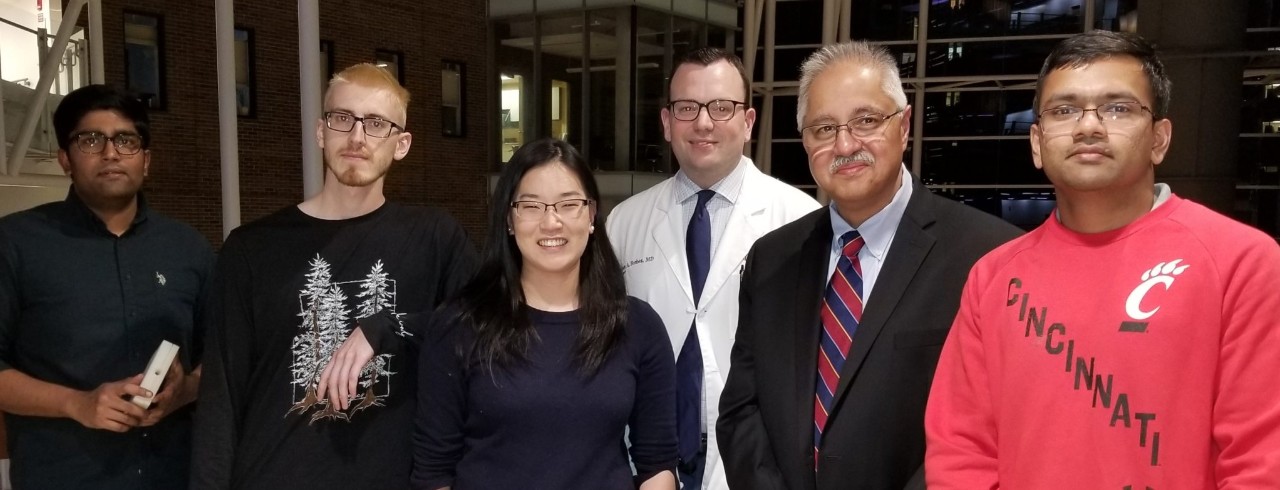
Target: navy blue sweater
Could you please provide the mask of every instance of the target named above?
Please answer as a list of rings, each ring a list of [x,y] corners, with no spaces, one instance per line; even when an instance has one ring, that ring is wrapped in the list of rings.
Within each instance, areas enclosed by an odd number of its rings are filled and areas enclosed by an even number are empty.
[[[578,313],[531,311],[530,318],[540,340],[530,346],[527,363],[492,373],[473,365],[467,370],[458,354],[457,345],[469,346],[474,333],[468,325],[443,325],[437,341],[423,347],[420,363],[419,407],[415,423],[412,488],[433,490],[450,485],[454,490],[561,489],[628,489],[664,470],[674,470],[676,459],[674,358],[670,341],[658,315],[644,302],[631,297],[624,336],[595,375],[585,378],[572,358],[580,323]],[[633,479],[628,454],[638,473]]]

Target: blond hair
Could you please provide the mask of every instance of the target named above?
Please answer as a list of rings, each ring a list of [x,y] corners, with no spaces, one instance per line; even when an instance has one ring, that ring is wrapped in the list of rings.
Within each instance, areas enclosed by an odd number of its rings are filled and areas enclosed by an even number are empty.
[[[374,64],[365,62],[351,66],[334,75],[329,81],[324,100],[328,103],[328,97],[334,86],[344,83],[350,83],[369,88],[387,90],[400,102],[401,109],[407,113],[407,108],[410,101],[410,94],[389,71]]]

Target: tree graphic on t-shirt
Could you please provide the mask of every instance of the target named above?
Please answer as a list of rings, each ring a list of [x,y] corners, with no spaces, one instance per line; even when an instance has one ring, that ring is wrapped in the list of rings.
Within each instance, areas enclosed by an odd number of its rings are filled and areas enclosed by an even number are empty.
[[[300,325],[291,345],[292,356],[291,375],[294,403],[286,414],[304,414],[315,408],[319,408],[310,418],[311,423],[326,419],[349,420],[349,414],[338,410],[330,395],[321,401],[318,396],[319,380],[325,368],[352,331],[352,311],[347,307],[348,291],[356,292],[355,297],[361,300],[354,312],[357,318],[363,318],[387,311],[398,320],[400,315],[395,312],[396,286],[379,259],[362,281],[333,281],[331,265],[318,255],[309,262],[309,270],[304,276],[306,281],[299,294]],[[370,407],[384,405],[383,399],[389,395],[390,378],[394,373],[390,368],[391,353],[373,357],[360,371],[358,385],[365,390],[353,398],[352,414]]]
[[[293,385],[303,390],[304,396],[291,407],[288,413],[298,412],[303,414],[318,402],[316,393],[322,356],[322,344],[324,340],[319,319],[321,304],[331,285],[331,268],[318,254],[310,263],[310,270],[305,276],[307,281],[301,292],[302,307],[299,315],[302,319],[299,332],[294,338],[291,346],[293,357],[291,368]]]
[[[356,298],[364,298],[357,307],[357,318],[368,318],[388,308],[394,309],[394,290],[390,287],[388,274],[384,271],[382,261],[378,260],[373,266],[370,272],[360,284],[360,291]],[[364,393],[358,396],[359,401],[353,409],[353,413],[372,406],[383,406],[381,400],[386,394],[378,395],[374,388],[380,378],[388,378],[393,374],[388,368],[391,354],[382,354],[374,357],[365,365],[360,373],[359,386],[365,389]]]

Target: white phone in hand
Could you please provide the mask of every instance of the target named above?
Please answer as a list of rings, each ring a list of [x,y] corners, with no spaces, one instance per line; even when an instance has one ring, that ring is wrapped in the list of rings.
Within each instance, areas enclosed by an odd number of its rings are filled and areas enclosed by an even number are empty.
[[[180,348],[176,345],[163,339],[147,365],[144,378],[140,386],[154,394],[158,392]],[[144,409],[148,409],[152,402],[152,397],[135,396],[130,400],[136,405]]]

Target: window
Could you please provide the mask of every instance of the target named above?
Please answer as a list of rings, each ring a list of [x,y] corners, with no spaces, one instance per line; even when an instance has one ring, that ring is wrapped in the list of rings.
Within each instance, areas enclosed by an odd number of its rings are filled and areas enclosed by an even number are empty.
[[[320,40],[320,61],[322,69],[321,74],[323,77],[323,83],[327,86],[328,81],[332,78],[335,72],[334,67],[334,46],[333,41],[327,40]]]
[[[239,116],[252,117],[256,115],[256,108],[254,78],[253,31],[243,28],[236,28],[234,32],[235,76],[237,111]]]
[[[124,16],[126,89],[137,93],[151,109],[163,109],[165,105],[163,66],[162,20],[159,16],[137,13],[125,12]]]
[[[403,53],[387,50],[379,49],[375,51],[375,64],[385,69],[396,77],[399,83],[403,86],[405,82],[403,70]]]
[[[445,61],[441,69],[442,85],[441,91],[442,97],[441,113],[442,117],[442,135],[460,137],[465,136],[464,112],[465,89],[465,63]]]

